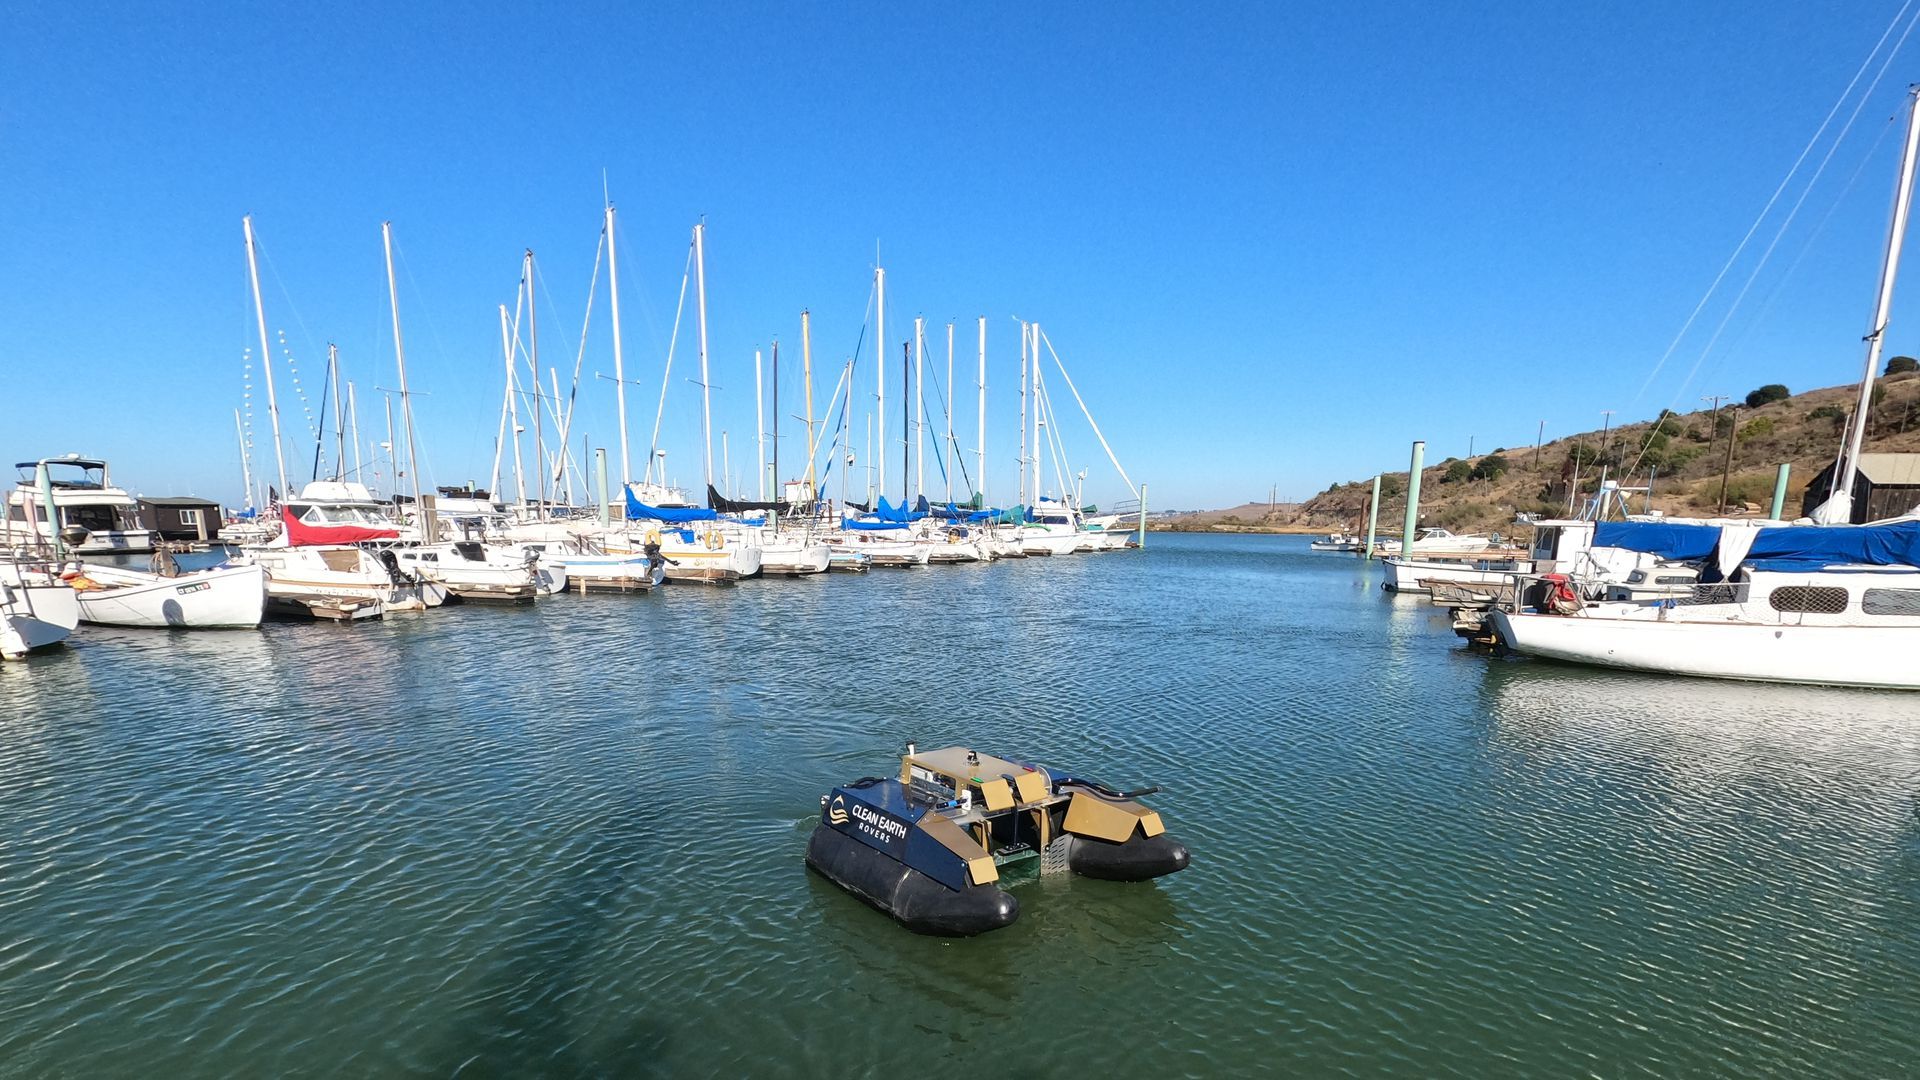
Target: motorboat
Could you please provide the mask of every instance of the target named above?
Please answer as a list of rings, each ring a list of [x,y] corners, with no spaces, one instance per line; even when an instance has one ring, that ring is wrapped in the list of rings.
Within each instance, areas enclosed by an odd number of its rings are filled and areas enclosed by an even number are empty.
[[[1019,903],[1002,885],[1001,868],[1034,859],[1041,874],[1067,873],[1118,881],[1142,882],[1187,868],[1189,850],[1168,834],[1158,813],[1134,800],[1158,788],[1125,792],[1038,765],[981,753],[959,746],[919,753],[910,743],[896,777],[869,777],[835,787],[820,799],[819,820],[809,839],[805,861],[810,868],[917,934],[968,937],[1010,925],[1018,917]]]
[[[20,482],[7,493],[5,519],[0,521],[0,537],[8,547],[47,547],[62,529],[84,529],[85,537],[67,545],[72,553],[82,555],[153,552],[159,537],[139,523],[137,501],[125,491],[111,484],[106,460],[69,455],[19,463]],[[50,520],[47,508],[50,503],[55,520]]]
[[[1355,553],[1365,550],[1365,537],[1340,531],[1336,531],[1323,538],[1310,542],[1309,547],[1311,551]]]
[[[156,553],[157,570],[148,572],[91,563],[69,565],[60,576],[76,594],[82,621],[95,624],[126,627],[196,629],[228,629],[257,627],[262,621],[266,602],[266,570],[258,564],[225,565],[194,571],[178,571],[166,552]]]

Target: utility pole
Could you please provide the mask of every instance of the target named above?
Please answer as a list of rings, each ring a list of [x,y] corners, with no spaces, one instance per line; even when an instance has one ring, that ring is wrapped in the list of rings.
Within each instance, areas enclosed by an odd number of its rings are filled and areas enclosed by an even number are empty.
[[[1536,446],[1533,465],[1537,472],[1540,465],[1540,456],[1543,443],[1544,433],[1544,419],[1540,420],[1536,438]]]
[[[1474,454],[1475,442],[1477,436],[1473,435],[1469,435],[1469,452],[1467,456],[1469,460],[1473,458]]]
[[[1700,400],[1711,403],[1712,415],[1709,437],[1709,447],[1711,447],[1713,439],[1717,437],[1718,418],[1722,402],[1727,400],[1727,395],[1713,395],[1709,396],[1701,396]],[[1723,482],[1721,494],[1721,512],[1724,513],[1725,482],[1723,477]],[[1731,446],[1727,455],[1731,455]]]
[[[1719,497],[1719,515],[1724,516],[1726,512],[1727,493],[1731,464],[1737,432],[1737,405],[1730,405],[1729,409],[1734,421],[1730,426]]]
[[[1602,458],[1606,453],[1609,445],[1610,425],[1611,416],[1615,414],[1615,410],[1602,410],[1603,418],[1603,436],[1601,450]]]

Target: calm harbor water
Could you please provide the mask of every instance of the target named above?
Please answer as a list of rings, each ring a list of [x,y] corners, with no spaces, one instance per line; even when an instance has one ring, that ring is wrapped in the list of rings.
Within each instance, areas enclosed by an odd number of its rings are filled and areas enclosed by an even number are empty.
[[[1141,1075],[1910,1075],[1920,1057],[1920,698],[1618,676],[1462,652],[1435,608],[1382,595],[1365,567],[1292,538],[1154,535],[1146,552],[552,601],[520,609],[466,608],[354,626],[278,623],[252,633],[161,634],[84,628],[67,649],[0,668],[0,1066],[7,1075],[858,1075],[969,1064],[1038,1075],[1116,1068]],[[1024,879],[1017,925],[967,942],[916,938],[804,870],[801,859],[820,793],[837,781],[893,769],[907,740],[1011,752],[1121,784],[1162,783],[1153,802],[1195,853],[1192,869],[1156,884]]]

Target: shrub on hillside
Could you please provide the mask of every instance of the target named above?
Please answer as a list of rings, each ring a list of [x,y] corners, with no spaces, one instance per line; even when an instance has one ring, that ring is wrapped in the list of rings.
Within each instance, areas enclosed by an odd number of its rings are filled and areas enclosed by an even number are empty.
[[[1740,440],[1748,440],[1764,437],[1772,434],[1775,424],[1773,417],[1762,416],[1754,419],[1741,427],[1739,431]]]
[[[1473,466],[1470,475],[1472,479],[1489,480],[1497,479],[1509,470],[1510,464],[1502,455],[1497,452],[1483,458]]]
[[[1920,371],[1920,360],[1906,356],[1896,356],[1887,361],[1884,371],[1885,375],[1893,375]]]
[[[1746,396],[1745,402],[1748,408],[1757,408],[1778,401],[1783,400],[1791,396],[1789,389],[1783,384],[1768,384],[1755,389]]]
[[[1442,478],[1445,483],[1457,483],[1468,479],[1473,469],[1467,462],[1456,459],[1450,459]]]

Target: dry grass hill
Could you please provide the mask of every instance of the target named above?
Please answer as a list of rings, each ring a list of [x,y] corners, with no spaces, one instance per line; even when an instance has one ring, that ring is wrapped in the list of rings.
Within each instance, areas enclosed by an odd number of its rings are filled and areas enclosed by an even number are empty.
[[[1541,446],[1503,447],[1469,459],[1444,458],[1422,469],[1421,524],[1461,531],[1496,531],[1510,525],[1518,512],[1561,514],[1567,510],[1569,488],[1577,481],[1581,492],[1589,496],[1603,467],[1624,486],[1645,486],[1652,477],[1654,506],[1673,514],[1711,513],[1718,509],[1729,438],[1733,441],[1725,495],[1732,512],[1764,513],[1771,499],[1778,464],[1791,464],[1786,514],[1799,514],[1806,486],[1834,457],[1855,402],[1858,385],[1825,388],[1750,405],[1737,401],[1722,408],[1717,419],[1710,410],[1681,414],[1664,412],[1659,418],[1557,439]],[[1304,503],[1268,507],[1266,502],[1172,518],[1160,528],[1224,531],[1323,531],[1364,528],[1371,488],[1369,478],[1335,484]],[[1920,372],[1905,372],[1879,378],[1868,418],[1868,452],[1920,452]],[[1397,532],[1404,514],[1407,471],[1383,475],[1381,529]]]

